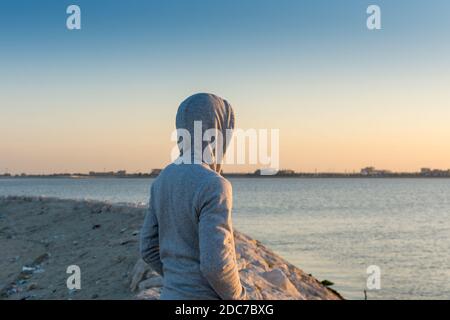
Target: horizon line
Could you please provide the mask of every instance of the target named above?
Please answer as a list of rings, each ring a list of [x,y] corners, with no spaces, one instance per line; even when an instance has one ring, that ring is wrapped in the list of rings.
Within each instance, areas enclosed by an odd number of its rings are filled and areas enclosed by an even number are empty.
[[[376,167],[370,166],[359,169],[361,170],[341,171],[298,171],[286,168],[284,169],[262,168],[253,171],[237,172],[229,171],[231,172],[222,171],[222,174],[227,175],[260,175],[261,171],[266,170],[274,170],[275,175],[324,175],[328,174],[343,175],[381,175],[416,174],[426,174],[441,173],[450,174],[450,169],[443,169],[426,167],[422,167],[417,171],[394,171],[387,169],[376,169]],[[129,172],[123,169],[119,170],[100,171],[78,172],[64,172],[42,173],[29,173],[25,172],[15,173],[6,171],[0,174],[1,177],[9,176],[13,177],[22,176],[102,176],[100,175],[109,176],[147,175],[149,176],[158,174],[164,169],[160,168],[155,168],[146,172],[140,171]]]

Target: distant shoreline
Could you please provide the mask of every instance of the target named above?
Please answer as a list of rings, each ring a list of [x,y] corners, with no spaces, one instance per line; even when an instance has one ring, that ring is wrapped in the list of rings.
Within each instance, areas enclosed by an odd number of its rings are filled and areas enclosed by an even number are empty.
[[[450,178],[450,169],[446,170],[423,168],[418,172],[396,172],[388,170],[380,170],[373,167],[365,167],[359,172],[352,171],[352,173],[342,172],[299,172],[289,169],[281,169],[276,171],[273,169],[259,169],[253,172],[240,173],[234,172],[227,173],[222,172],[223,177],[236,178]],[[28,173],[15,174],[3,173],[0,178],[70,178],[75,179],[98,178],[155,178],[161,173],[162,169],[153,169],[149,172],[144,172],[129,173],[125,170],[96,172],[95,170],[88,173],[64,173],[42,174],[26,174]]]
[[[303,174],[281,175],[267,175],[241,174],[232,173],[230,174],[223,174],[224,177],[229,178],[246,178],[269,179],[273,178],[300,179],[319,179],[330,178],[353,179],[396,179],[400,178],[419,179],[427,179],[431,178],[438,179],[448,179],[450,176],[427,176],[419,174],[401,174],[379,175],[344,174]],[[126,179],[149,179],[156,178],[158,175],[135,175],[133,174],[121,176],[109,175],[99,176],[81,175],[83,176],[75,175],[62,175],[12,175],[10,176],[0,175],[0,179],[38,179],[42,178],[51,179]]]
[[[420,172],[396,172],[388,170],[380,170],[373,167],[365,167],[359,172],[345,173],[339,172],[298,172],[288,169],[282,169],[277,171],[265,169],[259,169],[253,172],[240,173],[234,172],[227,173],[222,172],[223,177],[236,178],[450,178],[450,169],[445,170],[426,168],[421,168]],[[142,173],[143,172],[129,173],[125,170],[111,171],[104,171],[100,172],[92,171],[88,173],[64,173],[42,174],[26,174],[28,173],[14,174],[4,173],[0,178],[67,178],[78,179],[101,178],[155,178],[161,173],[162,169],[152,169],[150,172]]]

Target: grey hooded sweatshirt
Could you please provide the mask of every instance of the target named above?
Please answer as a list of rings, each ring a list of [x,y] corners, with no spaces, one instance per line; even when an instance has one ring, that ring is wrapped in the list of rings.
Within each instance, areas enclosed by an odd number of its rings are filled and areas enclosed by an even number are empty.
[[[163,288],[160,299],[246,299],[245,291],[241,284],[237,267],[231,217],[232,203],[232,185],[220,175],[220,163],[214,162],[218,158],[210,142],[203,142],[194,146],[194,142],[188,143],[184,142],[184,148],[180,142],[180,158],[166,167],[152,184],[149,207],[142,230],[140,248],[142,258],[163,276]],[[201,121],[202,134],[209,129],[214,129],[226,136],[225,130],[234,128],[234,114],[230,104],[226,101],[212,94],[196,94],[186,99],[179,107],[176,118],[176,126],[178,130],[183,129],[190,133],[194,141],[194,121]],[[199,154],[193,151],[201,145],[213,161],[205,162]],[[223,143],[224,152],[228,143]],[[188,157],[192,161],[185,161]]]

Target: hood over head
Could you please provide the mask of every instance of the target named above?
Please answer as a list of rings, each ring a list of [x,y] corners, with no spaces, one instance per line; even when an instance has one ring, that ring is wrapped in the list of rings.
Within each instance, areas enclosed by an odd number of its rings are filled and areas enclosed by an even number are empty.
[[[176,117],[176,122],[178,145],[181,153],[177,163],[207,163],[215,172],[220,172],[222,161],[229,143],[230,143],[235,122],[234,112],[230,104],[225,100],[213,94],[203,93],[199,93],[191,96],[182,102],[178,109]]]

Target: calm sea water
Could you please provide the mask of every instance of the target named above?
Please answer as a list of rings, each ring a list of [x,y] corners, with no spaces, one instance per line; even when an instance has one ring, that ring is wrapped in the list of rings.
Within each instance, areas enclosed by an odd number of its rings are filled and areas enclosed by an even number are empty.
[[[362,299],[367,277],[366,271],[368,266],[375,265],[381,269],[381,289],[367,291],[368,299],[450,299],[450,179],[264,179],[236,178],[231,180],[234,191],[234,224],[236,228],[260,240],[292,263],[322,280],[327,279],[335,283],[334,288],[350,299]],[[40,195],[64,198],[107,200],[113,202],[129,202],[146,205],[152,179],[0,179],[0,195]]]

